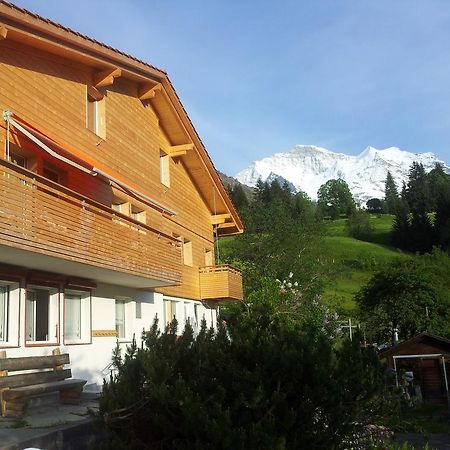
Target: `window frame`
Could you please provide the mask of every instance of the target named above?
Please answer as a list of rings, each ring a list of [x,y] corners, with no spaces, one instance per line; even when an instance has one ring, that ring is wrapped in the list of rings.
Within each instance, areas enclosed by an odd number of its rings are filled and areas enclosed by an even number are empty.
[[[105,104],[105,95],[100,98],[96,98],[88,92],[86,92],[86,128],[96,135],[98,137],[106,141],[106,120],[105,113],[106,109]]]
[[[192,267],[193,265],[193,246],[192,241],[191,241],[187,239],[183,239],[183,264],[187,266]]]
[[[115,329],[117,333],[117,338],[118,342],[131,342],[133,334],[134,320],[135,310],[131,311],[131,307],[133,303],[133,299],[131,297],[123,296],[116,296],[115,299],[114,311]],[[123,314],[124,322],[123,326],[124,330],[123,336],[119,336],[117,328],[117,303],[123,304]]]
[[[63,301],[64,308],[63,315],[64,313],[63,322],[63,339],[64,345],[83,345],[92,343],[92,295],[90,290],[78,289],[65,289]],[[72,295],[80,296],[80,338],[76,339],[66,337],[66,325],[68,321],[68,316],[67,297]]]
[[[25,329],[24,338],[26,347],[31,347],[54,346],[60,345],[60,291],[58,286],[41,284],[33,284],[26,285],[25,292]],[[42,340],[36,340],[36,323],[37,318],[35,313],[33,318],[34,334],[34,340],[29,340],[27,335],[28,333],[28,319],[29,297],[29,293],[37,291],[37,290],[48,291],[48,306],[47,310],[48,318],[47,317],[48,323],[47,327],[48,331],[48,338],[53,332],[52,330],[55,326],[55,334],[54,339]],[[35,308],[37,303],[37,298],[36,303],[33,307]]]
[[[20,346],[20,322],[21,300],[21,284],[19,279],[10,279],[0,278],[0,286],[7,286],[8,292],[5,309],[7,308],[6,327],[6,339],[0,341],[0,349],[17,348]]]
[[[160,148],[159,162],[160,160],[160,180],[161,184],[165,186],[166,188],[170,188],[170,155],[162,150]]]

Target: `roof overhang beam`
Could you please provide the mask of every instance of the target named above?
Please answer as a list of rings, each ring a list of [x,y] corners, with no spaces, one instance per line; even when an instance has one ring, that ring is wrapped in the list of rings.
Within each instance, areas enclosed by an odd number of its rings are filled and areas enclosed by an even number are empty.
[[[232,219],[232,218],[231,214],[227,213],[226,214],[222,214],[212,215],[211,218],[211,224],[214,225],[225,224],[227,220]],[[231,222],[233,223],[229,223],[233,226],[235,226],[234,222]]]
[[[139,99],[142,101],[150,100],[155,97],[157,92],[161,91],[162,87],[161,83],[157,83],[157,84],[152,86],[146,85],[142,86],[139,91],[138,94]]]
[[[187,143],[189,144],[184,144],[172,146],[167,149],[167,154],[173,158],[182,156],[187,154],[188,151],[192,151],[194,148],[194,144],[192,143]]]
[[[112,68],[114,69],[110,69],[98,72],[94,75],[94,80],[93,84],[95,88],[98,88],[108,86],[113,84],[116,78],[121,77],[122,73],[121,69],[117,68]]]

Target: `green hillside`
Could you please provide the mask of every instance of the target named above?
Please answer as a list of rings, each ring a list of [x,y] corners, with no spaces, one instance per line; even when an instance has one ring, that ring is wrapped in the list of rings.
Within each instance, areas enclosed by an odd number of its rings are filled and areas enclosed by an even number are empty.
[[[327,303],[343,315],[351,315],[354,308],[354,302],[353,298],[356,292],[369,280],[373,273],[382,268],[395,258],[405,257],[404,253],[389,245],[389,234],[394,216],[386,215],[378,216],[372,215],[371,220],[373,231],[369,242],[358,240],[349,236],[346,230],[346,219],[331,221],[326,224],[326,231],[323,244],[325,257],[332,270],[332,274],[325,286],[324,298]]]

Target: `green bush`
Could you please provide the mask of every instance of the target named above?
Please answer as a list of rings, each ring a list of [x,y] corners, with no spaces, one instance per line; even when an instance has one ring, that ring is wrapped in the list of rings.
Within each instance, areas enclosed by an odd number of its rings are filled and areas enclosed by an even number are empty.
[[[311,312],[312,320],[286,320],[285,311],[276,307],[276,302],[255,300],[250,304],[242,304],[231,314],[227,328],[221,327],[215,332],[203,326],[196,338],[188,324],[181,335],[177,336],[176,323],[162,334],[155,323],[145,336],[143,348],[129,347],[123,358],[118,351],[114,359],[118,371],[105,386],[100,404],[100,412],[113,431],[115,441],[109,448],[146,449],[341,449],[363,424],[370,422],[380,407],[378,395],[383,384],[382,372],[375,354],[371,349],[361,348],[358,342],[345,342],[337,348],[325,330],[325,323],[315,311]],[[103,443],[101,448],[107,450],[108,444]]]
[[[358,210],[349,216],[346,226],[348,234],[356,239],[361,240],[370,240],[373,233],[374,229],[371,223],[370,215],[364,211]]]

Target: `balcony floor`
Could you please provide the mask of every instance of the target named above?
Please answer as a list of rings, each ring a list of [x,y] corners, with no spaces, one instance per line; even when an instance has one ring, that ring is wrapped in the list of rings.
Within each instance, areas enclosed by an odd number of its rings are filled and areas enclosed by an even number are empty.
[[[7,246],[0,245],[0,263],[22,267],[36,270],[89,279],[101,283],[137,288],[149,288],[167,286],[174,284],[160,280],[153,280],[148,278],[122,272],[107,269],[77,262],[49,256]]]

